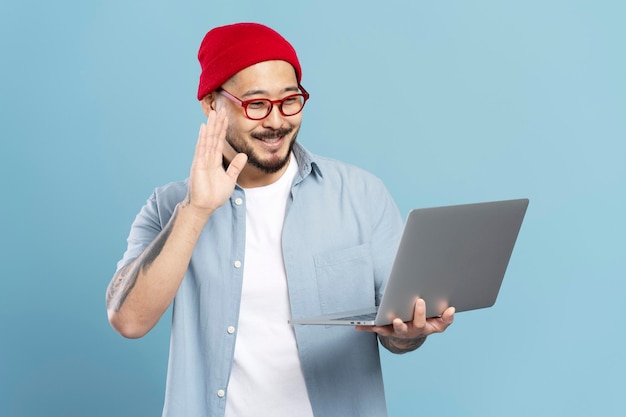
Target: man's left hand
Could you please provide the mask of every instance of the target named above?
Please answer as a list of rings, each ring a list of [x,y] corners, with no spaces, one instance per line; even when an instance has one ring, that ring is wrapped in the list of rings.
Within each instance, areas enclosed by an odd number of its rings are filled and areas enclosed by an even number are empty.
[[[442,317],[426,318],[426,308],[425,301],[419,297],[415,304],[413,320],[408,322],[404,322],[399,318],[394,319],[392,324],[383,326],[356,326],[357,330],[373,332],[377,333],[381,340],[385,338],[400,350],[404,350],[405,344],[408,351],[415,345],[414,341],[420,341],[419,346],[426,337],[434,333],[440,333],[446,330],[449,325],[453,323],[455,311],[454,307],[449,307],[443,312]]]

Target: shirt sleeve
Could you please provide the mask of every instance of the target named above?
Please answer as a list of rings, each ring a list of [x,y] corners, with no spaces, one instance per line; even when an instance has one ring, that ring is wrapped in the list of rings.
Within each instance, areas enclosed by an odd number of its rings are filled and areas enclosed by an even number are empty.
[[[154,192],[137,215],[131,226],[130,232],[127,241],[127,248],[122,258],[117,265],[118,272],[123,267],[138,257],[144,250],[156,237],[162,229],[157,202],[156,192]]]
[[[117,271],[138,257],[144,250],[158,235],[169,221],[177,204],[182,201],[187,193],[187,181],[171,182],[155,189],[132,223],[129,235],[127,239],[127,248],[122,258],[117,265]]]

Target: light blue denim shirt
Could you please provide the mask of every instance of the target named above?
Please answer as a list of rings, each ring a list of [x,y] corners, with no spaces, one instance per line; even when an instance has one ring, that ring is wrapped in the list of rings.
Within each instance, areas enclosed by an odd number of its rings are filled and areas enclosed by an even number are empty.
[[[297,318],[371,306],[379,302],[402,231],[403,222],[395,204],[380,180],[359,168],[310,154],[297,143],[293,149],[299,165],[287,206],[282,239],[284,261],[287,275],[292,317]],[[197,243],[185,277],[174,299],[169,364],[163,417],[223,417],[236,339],[244,260],[246,196],[242,188],[236,187],[230,199],[211,216]],[[356,331],[352,326],[295,326],[295,332],[306,385],[314,414],[319,417],[386,416],[386,410],[377,339],[373,333]],[[138,256],[170,220],[175,207],[187,194],[187,182],[178,182],[156,189],[133,223],[128,240],[128,248],[118,265],[118,269]]]

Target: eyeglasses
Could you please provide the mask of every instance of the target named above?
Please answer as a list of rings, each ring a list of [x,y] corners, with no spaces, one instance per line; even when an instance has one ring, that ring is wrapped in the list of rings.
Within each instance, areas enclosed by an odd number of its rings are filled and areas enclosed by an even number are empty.
[[[217,92],[243,107],[247,118],[253,120],[261,120],[267,117],[271,112],[274,105],[278,105],[278,109],[283,116],[293,116],[300,113],[310,96],[308,92],[300,85],[298,86],[302,93],[292,94],[278,100],[272,100],[265,98],[257,98],[249,100],[241,100],[225,90],[221,88]]]

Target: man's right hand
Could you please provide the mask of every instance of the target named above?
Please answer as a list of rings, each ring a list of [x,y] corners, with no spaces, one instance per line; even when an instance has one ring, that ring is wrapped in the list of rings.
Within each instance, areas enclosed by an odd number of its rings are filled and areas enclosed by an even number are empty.
[[[191,207],[208,216],[219,207],[225,203],[232,194],[238,177],[245,166],[247,161],[247,155],[242,153],[237,154],[233,159],[225,171],[223,164],[223,151],[228,123],[225,110],[221,108],[220,112],[210,111],[206,124],[201,125],[194,157],[190,173],[188,194],[182,205]]]

